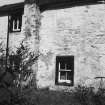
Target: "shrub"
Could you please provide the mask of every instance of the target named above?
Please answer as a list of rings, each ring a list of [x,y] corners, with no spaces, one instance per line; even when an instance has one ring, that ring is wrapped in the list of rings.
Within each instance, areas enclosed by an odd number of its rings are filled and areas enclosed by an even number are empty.
[[[94,98],[94,101],[95,105],[105,105],[105,89],[101,88],[100,87],[93,98]]]
[[[24,85],[24,87],[28,85],[30,85],[32,79],[33,73],[32,66],[38,58],[38,54],[37,56],[34,52],[29,52],[29,50],[28,46],[24,46],[23,43],[21,43],[19,49],[18,47],[16,53],[12,53],[9,57],[9,67],[12,71],[13,72],[16,74],[16,79],[14,81],[16,87],[20,87],[18,86],[23,87]]]
[[[76,100],[82,105],[94,105],[92,101],[93,101],[92,98],[93,97],[95,93],[93,91],[92,87],[87,87],[78,85],[77,88],[76,86],[74,92],[73,90],[73,95]]]
[[[97,92],[94,92],[94,88],[92,87],[88,87],[82,86],[78,85],[80,86],[75,87],[75,89],[72,94],[73,94],[74,98],[78,101],[79,104],[80,102],[80,105],[105,105],[105,89],[103,89],[99,88]]]
[[[33,82],[34,82],[35,82],[35,78],[34,81],[33,80],[33,71],[31,67],[32,67],[32,66],[38,58],[38,54],[37,56],[34,52],[30,52],[28,46],[25,46],[23,43],[23,41],[17,49],[15,53],[13,51],[10,55],[9,53],[7,64],[6,66],[6,53],[5,55],[3,51],[2,53],[2,49],[0,49],[1,56],[0,57],[0,70],[1,68],[0,73],[0,88],[4,88],[10,95],[11,102],[10,100],[8,101],[9,103],[7,104],[5,105],[9,105],[10,102],[11,105],[13,104],[14,105],[18,102],[19,105],[22,105],[19,103],[23,103],[22,99],[23,100],[25,100],[23,96],[22,97],[22,92],[23,88],[30,88],[32,86],[36,88],[36,85],[33,86]],[[4,99],[2,105],[6,103],[5,102]],[[2,71],[4,72],[1,72]]]
[[[6,65],[5,67],[6,61],[5,63],[6,59],[6,55],[5,57],[6,53],[6,52],[3,47],[3,43],[1,41],[0,46],[0,76],[4,73],[5,69]],[[1,80],[1,79],[0,78],[0,80]]]

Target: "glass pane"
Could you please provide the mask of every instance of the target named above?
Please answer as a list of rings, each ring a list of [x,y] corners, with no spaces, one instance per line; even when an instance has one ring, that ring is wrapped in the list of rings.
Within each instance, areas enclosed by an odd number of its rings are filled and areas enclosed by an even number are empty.
[[[19,24],[18,28],[21,29],[21,18],[19,18]]]
[[[64,62],[60,62],[60,69],[65,69],[65,63]]]
[[[69,71],[65,73],[67,73],[67,80],[70,80],[70,72]]]
[[[67,65],[67,69],[69,69],[70,71],[71,67],[69,63],[68,62]]]
[[[14,22],[14,29],[17,29],[17,19],[15,19]]]
[[[66,80],[66,72],[65,71],[61,71],[60,74],[60,80]]]

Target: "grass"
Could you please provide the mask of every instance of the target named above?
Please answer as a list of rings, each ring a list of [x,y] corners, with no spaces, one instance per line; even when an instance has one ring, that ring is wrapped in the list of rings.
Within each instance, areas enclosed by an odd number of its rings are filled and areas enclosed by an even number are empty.
[[[76,103],[76,101],[73,97],[73,95],[69,93],[65,93],[61,91],[53,91],[49,90],[51,91],[47,90],[37,90],[37,91],[32,89],[31,91],[28,90],[24,92],[25,99],[29,101],[27,102],[32,104],[30,105],[75,105],[72,103]]]
[[[47,89],[43,89],[37,90],[34,88],[26,88],[22,90],[24,91],[20,92],[19,90],[18,94],[14,94],[12,97],[11,102],[9,103],[5,101],[1,103],[0,104],[1,105],[105,105],[105,89],[100,89],[96,92],[95,92],[90,88],[78,86],[79,87],[76,87],[74,91],[70,92],[56,91],[49,90]]]
[[[26,102],[29,104],[21,104],[24,105],[105,105],[105,89],[102,90],[100,89],[96,92],[93,91],[92,88],[88,87],[90,88],[84,87],[78,86],[78,88],[77,86],[73,92],[54,91],[44,90],[33,90],[35,89],[25,90],[24,93],[24,99],[28,101]]]

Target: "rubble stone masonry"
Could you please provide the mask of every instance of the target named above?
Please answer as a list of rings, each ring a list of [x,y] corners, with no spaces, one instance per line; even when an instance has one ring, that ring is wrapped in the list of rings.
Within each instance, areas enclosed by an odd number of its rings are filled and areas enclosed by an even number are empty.
[[[35,72],[37,84],[38,88],[43,88],[47,87],[51,89],[62,89],[67,88],[65,89],[72,88],[72,87],[69,87],[65,86],[55,85],[56,60],[56,56],[60,56],[65,55],[69,56],[70,55],[74,56],[74,86],[76,86],[79,84],[89,86],[94,86],[98,87],[100,82],[99,83],[99,79],[95,79],[95,77],[101,76],[105,76],[105,4],[98,4],[79,6],[64,8],[50,10],[46,10],[40,13],[40,11],[37,5],[35,4],[25,4],[24,8],[24,12],[22,22],[22,32],[18,35],[14,37],[16,41],[16,39],[20,40],[23,38],[30,47],[36,54],[36,55],[40,55],[37,62],[36,61],[32,68]],[[0,28],[0,32],[5,34],[6,37],[6,32],[2,32],[3,28]],[[1,22],[3,18],[1,16],[0,20]],[[17,41],[18,44],[21,41]],[[7,27],[2,26],[5,28]],[[1,34],[0,37],[1,39]],[[11,40],[13,39],[12,37]],[[19,35],[19,39],[18,38]]]
[[[40,40],[39,35],[40,24],[42,23],[40,23],[41,17],[39,7],[34,3],[32,4],[26,3],[24,7],[24,14],[23,23],[22,32],[21,32],[24,37],[23,42],[24,40],[24,44],[28,45],[28,46],[30,49],[29,53],[30,52],[35,52],[33,53],[37,56],[35,57],[39,56],[39,38]],[[37,79],[36,77],[38,69],[38,62],[37,59],[32,67],[33,72],[33,76],[34,78],[33,77],[35,84],[34,83],[35,87],[37,83]]]
[[[58,89],[67,88],[69,87],[60,86],[56,86],[55,83],[56,62],[56,56],[60,56],[64,55],[66,56],[73,55],[74,57],[74,86],[76,86],[79,84],[89,86],[99,86],[99,79],[95,79],[95,77],[100,76],[105,76],[105,4],[96,4],[92,5],[78,6],[68,8],[51,10],[47,10],[41,13],[42,18],[41,19],[41,26],[39,36],[40,34],[40,40],[39,51],[41,55],[40,56],[38,62],[38,72],[37,76],[38,80],[38,85],[40,88],[44,87],[48,87],[52,89]]]

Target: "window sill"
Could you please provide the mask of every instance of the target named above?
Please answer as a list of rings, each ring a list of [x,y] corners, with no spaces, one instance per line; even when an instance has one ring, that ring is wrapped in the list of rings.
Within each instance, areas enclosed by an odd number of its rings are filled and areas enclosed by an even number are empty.
[[[11,31],[10,32],[10,33],[21,32],[21,30],[14,30],[16,31],[13,30]]]
[[[56,85],[67,86],[73,86],[73,83],[69,83],[63,82],[58,82],[54,84]]]

